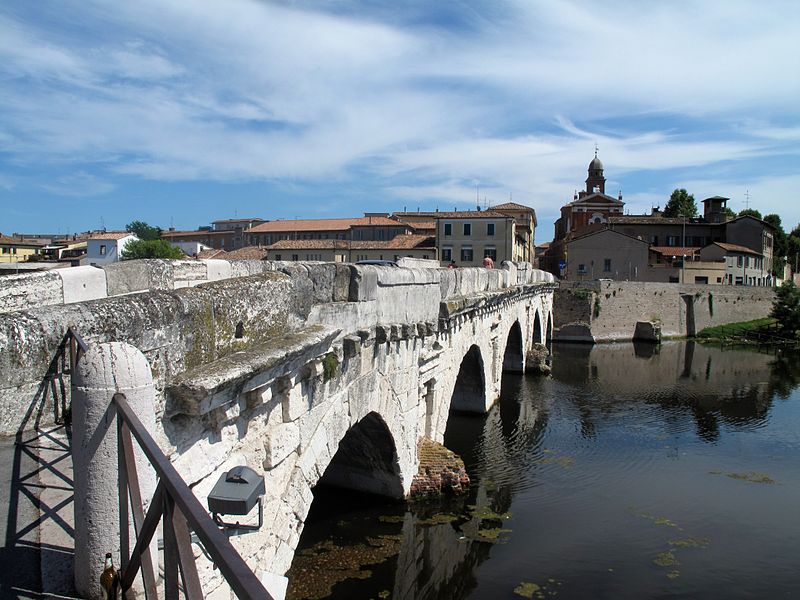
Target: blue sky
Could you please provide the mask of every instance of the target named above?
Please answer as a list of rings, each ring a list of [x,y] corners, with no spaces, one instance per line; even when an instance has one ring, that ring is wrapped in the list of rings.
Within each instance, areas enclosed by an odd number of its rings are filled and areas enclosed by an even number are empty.
[[[551,238],[558,210],[583,183],[596,143],[604,163],[608,194],[621,191],[631,214],[664,204],[673,188],[686,187],[698,200],[713,195],[727,196],[734,211],[744,209],[748,190],[750,207],[780,214],[788,230],[800,222],[800,35],[800,3],[794,1],[561,2],[528,0],[477,2],[300,1],[277,3],[240,0],[138,0],[134,2],[7,0],[0,9],[0,232],[75,232],[99,227],[120,228],[136,218],[160,226],[192,229],[216,219],[256,216],[269,219],[357,216],[366,211],[425,210],[475,207],[477,185],[488,204],[512,200],[535,207],[539,220],[537,243]]]

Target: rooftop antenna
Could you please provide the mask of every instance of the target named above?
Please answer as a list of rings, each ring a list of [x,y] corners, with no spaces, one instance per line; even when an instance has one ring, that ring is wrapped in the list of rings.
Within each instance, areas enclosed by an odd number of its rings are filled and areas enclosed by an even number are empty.
[[[101,223],[101,230],[104,231],[105,231],[106,228],[105,227],[104,218],[101,214],[101,219],[100,217]]]
[[[597,143],[595,141],[595,158],[597,158],[599,147]]]
[[[745,201],[746,207],[746,209],[749,209],[750,197],[749,188],[745,193],[744,195],[746,199]]]

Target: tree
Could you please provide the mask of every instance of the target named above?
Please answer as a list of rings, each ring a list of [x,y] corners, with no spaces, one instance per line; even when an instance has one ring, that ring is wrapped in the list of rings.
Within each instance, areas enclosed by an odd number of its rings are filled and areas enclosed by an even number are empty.
[[[730,220],[736,218],[736,213],[731,208],[725,207],[724,212],[726,216],[726,220]]]
[[[141,240],[147,241],[150,240],[156,240],[160,239],[162,231],[161,228],[151,226],[145,222],[136,220],[126,225],[126,231],[133,233]]]
[[[129,242],[122,251],[121,256],[122,261],[123,260],[162,258],[167,259],[178,259],[185,258],[185,254],[179,249],[170,245],[166,240],[156,239],[158,240],[137,240]]]
[[[770,315],[772,318],[776,319],[778,327],[784,336],[791,337],[796,337],[798,329],[800,329],[800,292],[792,279],[788,279],[781,286],[776,289],[776,295]]]
[[[681,217],[692,218],[697,216],[698,212],[697,205],[694,196],[688,193],[686,189],[681,188],[673,191],[663,213],[663,217]]]
[[[739,212],[738,217],[747,216],[751,216],[760,220],[762,219],[762,215],[759,211],[755,209],[748,208]]]
[[[772,271],[775,276],[783,277],[783,271],[785,263],[785,258],[788,254],[789,250],[788,237],[782,226],[781,217],[776,214],[768,214],[763,217],[763,220],[774,228],[773,245],[773,262]]]

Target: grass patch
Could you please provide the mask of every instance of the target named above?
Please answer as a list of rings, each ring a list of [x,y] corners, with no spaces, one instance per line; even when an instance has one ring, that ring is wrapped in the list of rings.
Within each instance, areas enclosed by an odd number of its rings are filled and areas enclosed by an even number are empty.
[[[695,337],[707,339],[723,339],[733,337],[737,337],[747,332],[770,328],[776,322],[775,319],[769,317],[745,322],[735,323],[706,328],[697,333]]]

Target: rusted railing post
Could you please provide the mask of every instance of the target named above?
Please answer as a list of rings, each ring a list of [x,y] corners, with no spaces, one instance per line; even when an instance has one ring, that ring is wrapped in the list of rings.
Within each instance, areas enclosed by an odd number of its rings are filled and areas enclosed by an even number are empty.
[[[115,392],[124,393],[130,405],[144,425],[152,431],[155,427],[154,399],[155,393],[150,366],[142,353],[134,347],[124,343],[115,342],[94,345],[82,356],[72,376],[73,454],[75,501],[75,588],[83,598],[99,599],[101,595],[99,580],[106,552],[112,552],[115,564],[120,565],[120,521],[117,424],[115,408],[110,403]],[[149,501],[155,488],[155,474],[137,450],[136,460],[141,493],[145,502]]]

